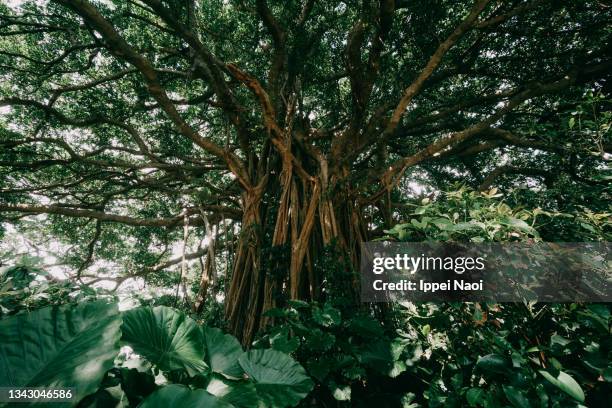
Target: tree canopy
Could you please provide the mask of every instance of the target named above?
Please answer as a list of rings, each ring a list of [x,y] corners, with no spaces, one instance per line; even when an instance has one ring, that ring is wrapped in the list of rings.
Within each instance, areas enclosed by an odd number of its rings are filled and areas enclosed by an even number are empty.
[[[261,315],[284,299],[319,299],[323,280],[316,272],[316,258],[330,245],[337,245],[347,264],[357,266],[359,243],[378,237],[405,216],[407,205],[421,194],[434,194],[458,182],[475,189],[527,187],[519,194],[545,210],[565,211],[585,206],[596,212],[609,208],[606,167],[610,151],[610,16],[612,8],[599,1],[425,1],[127,0],[58,0],[0,3],[0,213],[2,220],[18,226],[34,214],[49,214],[39,222],[42,233],[75,245],[65,256],[81,279],[97,280],[100,276],[88,270],[96,260],[114,261],[122,268],[113,278],[120,284],[130,277],[153,276],[194,259],[203,259],[201,276],[194,277],[194,307],[201,307],[222,266],[226,266],[226,314],[232,331],[249,341],[266,319]],[[178,258],[171,248],[188,237],[196,242]]]

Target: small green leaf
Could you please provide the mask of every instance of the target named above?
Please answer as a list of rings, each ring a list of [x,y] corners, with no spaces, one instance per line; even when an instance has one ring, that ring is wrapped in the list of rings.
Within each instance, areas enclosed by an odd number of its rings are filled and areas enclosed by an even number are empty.
[[[581,221],[580,225],[587,230],[593,233],[596,233],[596,231],[594,227],[589,224],[582,222]]]
[[[523,220],[513,217],[504,216],[500,219],[500,223],[516,229],[520,231],[533,234],[535,231],[532,227]]]
[[[416,215],[421,215],[425,213],[427,209],[427,206],[420,206],[422,207],[417,207],[414,213]]]
[[[520,368],[524,363],[525,365],[525,360],[519,353],[515,352],[513,352],[511,356],[512,364],[514,368]]]
[[[572,342],[571,341],[571,340],[565,338],[557,334],[555,334],[551,336],[551,346],[557,344],[561,346],[565,346]]]
[[[308,302],[303,301],[301,300],[293,299],[288,301],[288,304],[292,307],[296,309],[304,308],[308,308],[310,306]]]
[[[568,374],[562,371],[561,370],[556,378],[548,372],[543,370],[539,370],[538,372],[551,383],[572,397],[580,402],[584,402],[585,396],[583,391],[579,384]]]
[[[322,309],[316,306],[312,308],[312,316],[314,321],[320,325],[326,327],[330,327],[341,323],[341,315],[339,310],[327,304],[326,303]]]
[[[439,217],[441,218],[435,218],[431,221],[438,229],[443,230],[447,230],[452,228],[454,224],[449,220],[445,218]]]
[[[466,396],[466,398],[468,402],[468,404],[472,407],[476,407],[478,403],[482,400],[484,394],[484,390],[479,388],[471,388],[467,391]]]
[[[392,373],[394,366],[394,359],[391,345],[387,341],[381,340],[382,341],[371,342],[365,345],[364,349],[357,355],[358,358],[361,363],[370,367],[384,375],[389,375]]]
[[[284,326],[271,333],[269,339],[271,347],[276,350],[286,353],[291,353],[295,351],[299,347],[300,343],[296,336],[289,338],[289,328],[286,326]]]
[[[612,382],[612,367],[609,367],[604,370],[602,375],[605,381],[610,382]]]
[[[481,357],[477,360],[476,367],[477,368],[483,371],[501,374],[503,374],[507,372],[509,368],[509,361],[504,358],[504,357],[497,354],[490,354]]]
[[[509,401],[514,407],[519,408],[531,408],[531,405],[528,399],[523,392],[515,387],[503,385],[503,389],[504,393]]]
[[[351,331],[360,336],[366,338],[375,338],[383,334],[383,328],[381,324],[370,316],[364,315],[359,315],[350,320],[350,326]]]

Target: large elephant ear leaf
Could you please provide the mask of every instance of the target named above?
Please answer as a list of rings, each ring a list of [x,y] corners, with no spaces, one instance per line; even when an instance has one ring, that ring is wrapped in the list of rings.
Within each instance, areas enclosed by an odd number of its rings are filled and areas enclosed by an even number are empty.
[[[219,373],[231,378],[241,378],[244,372],[239,363],[239,359],[244,353],[240,344],[236,338],[228,334],[224,334],[220,329],[208,327],[204,327],[203,330],[206,347],[206,360],[213,372]]]
[[[228,403],[237,408],[249,408],[258,407],[260,401],[256,391],[255,385],[249,381],[239,381],[229,380],[221,376],[213,375],[208,384],[206,390],[210,393],[214,395],[220,400]]]
[[[240,364],[244,370],[255,383],[256,391],[266,406],[273,407],[280,407],[295,406],[309,393],[314,385],[306,373],[303,367],[287,354],[271,349],[265,350],[252,350],[244,354],[239,360]]]
[[[73,388],[76,401],[95,391],[106,371],[111,368],[119,350],[120,327],[121,319],[116,305],[102,302],[92,302],[73,306],[49,307],[28,313],[10,317],[0,321],[0,332],[2,336],[0,343],[0,386],[7,387]]]
[[[143,307],[130,310],[124,313],[122,331],[122,340],[131,346],[136,353],[140,354],[163,371],[185,370],[190,376],[203,372],[207,367],[204,361],[203,336],[200,328],[195,321],[183,313],[164,306],[153,307]]]
[[[210,408],[232,408],[232,405],[220,400],[216,397],[203,389],[197,389],[193,390],[185,386],[173,384],[163,387],[148,396],[139,406],[139,408],[166,408],[170,407],[191,408],[199,408],[203,407]]]

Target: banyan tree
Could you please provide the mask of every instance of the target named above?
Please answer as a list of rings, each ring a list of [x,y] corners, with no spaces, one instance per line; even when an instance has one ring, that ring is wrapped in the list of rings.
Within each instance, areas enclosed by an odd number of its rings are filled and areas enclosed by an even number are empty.
[[[611,69],[609,24],[612,7],[600,1],[507,1],[299,0],[55,0],[0,3],[0,218],[17,226],[38,214],[46,233],[75,245],[66,258],[76,266],[74,279],[95,280],[97,259],[123,263],[116,282],[174,272],[196,284],[190,299],[194,310],[202,309],[205,300],[223,290],[227,326],[247,344],[267,322],[266,311],[290,299],[315,300],[325,296],[325,278],[317,264],[330,247],[349,272],[345,283],[348,296],[358,301],[359,244],[374,239],[399,220],[409,198],[455,181],[476,189],[529,183],[544,190],[571,189],[576,197],[598,193],[605,187],[598,175],[612,147],[599,130],[589,131],[606,103]],[[174,256],[170,249],[189,234],[204,239],[196,251]],[[185,260],[203,260],[197,276],[184,267]],[[588,96],[596,109],[575,111]],[[571,205],[550,195],[549,206]],[[224,288],[210,284],[223,278]]]

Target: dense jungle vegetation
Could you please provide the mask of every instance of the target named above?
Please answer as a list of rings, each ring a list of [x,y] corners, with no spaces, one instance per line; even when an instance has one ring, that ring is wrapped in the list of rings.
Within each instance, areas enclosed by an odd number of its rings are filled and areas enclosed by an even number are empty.
[[[72,404],[81,407],[481,407],[605,407],[612,396],[612,307],[605,303],[362,303],[359,297],[360,244],[373,240],[489,242],[607,242],[612,236],[610,197],[611,121],[611,3],[593,0],[0,0],[0,387],[72,388]]]

